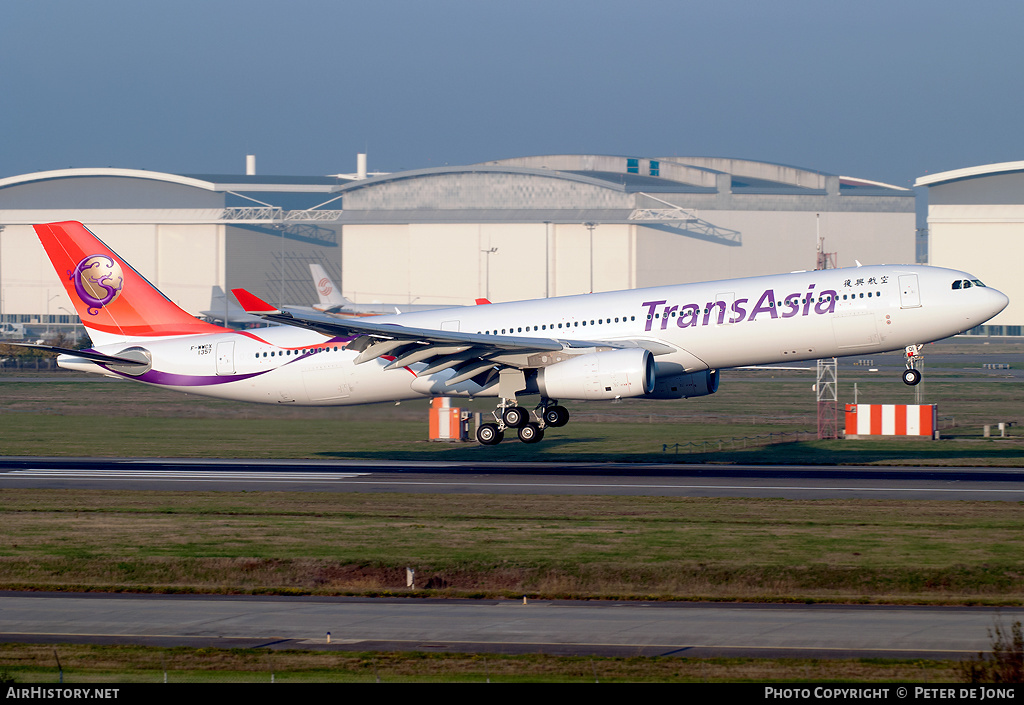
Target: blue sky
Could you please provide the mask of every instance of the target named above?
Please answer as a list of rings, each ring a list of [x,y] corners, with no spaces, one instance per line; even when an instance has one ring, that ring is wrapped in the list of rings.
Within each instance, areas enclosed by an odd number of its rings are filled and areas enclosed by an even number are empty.
[[[256,153],[258,173],[311,175],[355,171],[355,153],[368,151],[370,170],[391,171],[549,153],[594,153],[638,156],[709,155],[765,160],[909,186],[919,175],[968,166],[1023,159],[1024,2],[876,1],[673,2],[661,0],[524,0],[501,2],[459,0],[285,1],[5,0],[0,30],[0,177],[64,167],[130,167],[182,173],[242,173],[246,153]]]

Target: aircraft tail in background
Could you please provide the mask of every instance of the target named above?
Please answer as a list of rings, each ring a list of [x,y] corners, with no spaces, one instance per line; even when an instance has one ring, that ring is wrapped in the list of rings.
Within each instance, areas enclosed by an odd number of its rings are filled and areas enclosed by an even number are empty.
[[[262,325],[263,321],[259,317],[248,314],[233,300],[228,298],[220,286],[214,285],[211,290],[211,298],[210,309],[199,312],[209,321],[222,322],[225,327],[233,328],[258,324]]]
[[[167,298],[96,236],[79,222],[70,221],[33,226],[47,254],[93,343],[129,342],[147,338],[189,335],[222,331],[220,327],[199,321]]]
[[[313,306],[313,310],[340,316],[354,316],[358,317],[401,313],[448,308],[455,308],[449,305],[385,303],[375,303],[363,304],[357,303],[341,295],[340,290],[321,265],[316,263],[309,264],[314,285],[317,290],[319,302]],[[478,299],[477,303],[491,303],[483,299]]]
[[[320,307],[342,306],[353,303],[348,299],[341,295],[337,287],[321,265],[317,263],[310,263],[309,265],[314,284],[318,294]]]

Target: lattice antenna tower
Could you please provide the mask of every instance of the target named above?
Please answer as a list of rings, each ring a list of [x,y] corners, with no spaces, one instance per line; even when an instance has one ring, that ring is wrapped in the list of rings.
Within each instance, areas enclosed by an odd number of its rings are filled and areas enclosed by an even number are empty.
[[[837,252],[826,252],[824,246],[824,237],[820,232],[820,214],[816,214],[816,229],[817,233],[816,246],[816,263],[815,270],[833,269],[837,268]]]
[[[817,398],[817,438],[821,440],[838,438],[838,397],[837,392],[838,380],[837,359],[834,357],[817,360],[817,377],[815,387]],[[836,269],[837,252],[826,252],[824,246],[824,237],[820,231],[820,214],[816,214],[816,251],[817,257],[816,270]]]

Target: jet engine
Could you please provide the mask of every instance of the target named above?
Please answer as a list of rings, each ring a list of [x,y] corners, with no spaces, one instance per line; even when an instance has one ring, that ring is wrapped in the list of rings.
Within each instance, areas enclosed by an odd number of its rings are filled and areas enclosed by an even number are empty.
[[[635,397],[651,393],[655,388],[655,360],[650,351],[643,349],[621,349],[581,355],[540,369],[537,376],[537,385],[541,394],[552,399],[573,399],[590,400]]]
[[[656,382],[653,390],[643,396],[649,399],[677,399],[710,395],[717,391],[719,383],[719,370],[705,370],[697,372],[687,373],[681,365],[674,363],[656,363]]]

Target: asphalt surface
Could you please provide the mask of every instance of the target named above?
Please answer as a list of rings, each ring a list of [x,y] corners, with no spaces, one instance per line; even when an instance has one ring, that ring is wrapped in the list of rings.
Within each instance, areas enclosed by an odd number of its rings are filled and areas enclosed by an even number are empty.
[[[480,463],[462,462],[308,461],[16,458],[0,458],[0,488],[71,488],[94,489],[263,491],[460,493],[720,497],[780,497],[794,499],[841,498],[1024,501],[1024,469],[976,467],[784,466],[552,463]]]
[[[964,659],[990,647],[989,629],[998,621],[1005,627],[1024,616],[1024,610],[869,606],[716,605],[699,603],[658,603],[373,599],[349,598],[166,596],[90,594],[0,593],[0,642],[134,644],[165,646],[338,650],[409,650],[442,652],[539,653],[570,655],[719,657],[724,656],[846,658],[850,657]]]

